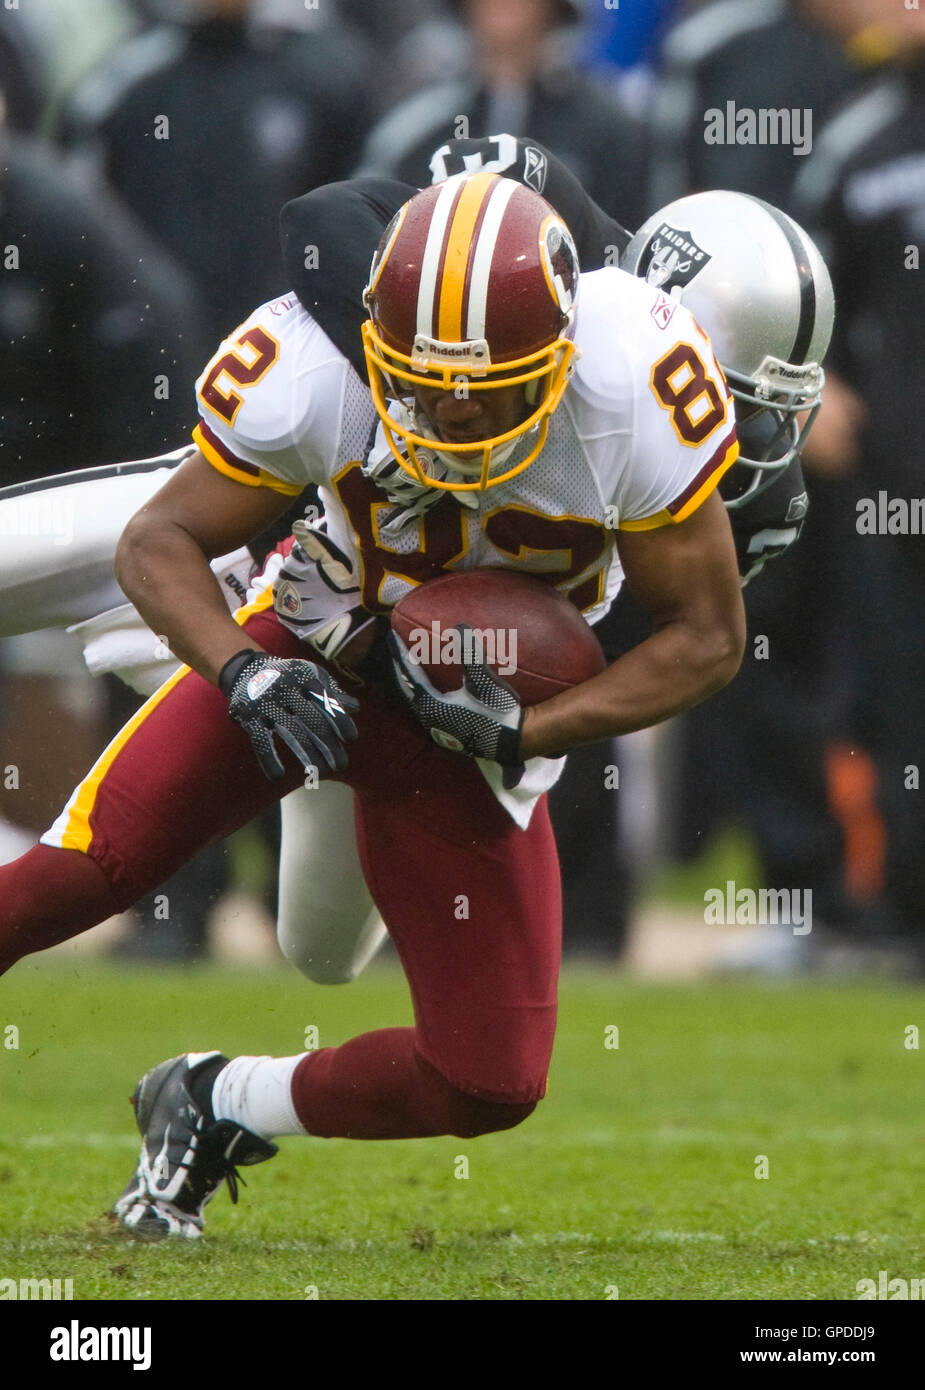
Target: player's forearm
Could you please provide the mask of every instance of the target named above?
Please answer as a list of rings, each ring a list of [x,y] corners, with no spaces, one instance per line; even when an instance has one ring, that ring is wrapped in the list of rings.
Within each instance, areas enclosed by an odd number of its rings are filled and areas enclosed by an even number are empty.
[[[654,725],[701,702],[728,683],[739,669],[744,647],[744,635],[737,623],[718,627],[708,632],[695,631],[682,622],[668,624],[594,678],[526,711],[520,747],[524,757],[550,756],[584,744],[592,743]]]
[[[121,539],[116,556],[116,576],[120,585],[151,630],[160,636],[175,656],[214,684],[228,658],[247,648],[262,650],[234,621],[202,549],[181,527],[164,522],[155,524],[131,523]]]

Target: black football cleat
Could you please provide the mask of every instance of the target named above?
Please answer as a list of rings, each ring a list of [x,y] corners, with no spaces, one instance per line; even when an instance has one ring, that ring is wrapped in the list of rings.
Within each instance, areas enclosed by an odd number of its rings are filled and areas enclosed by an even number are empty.
[[[114,1205],[114,1213],[129,1231],[143,1239],[160,1239],[170,1236],[198,1238],[203,1230],[203,1210],[225,1180],[233,1202],[238,1201],[238,1166],[249,1166],[272,1158],[279,1149],[232,1121],[214,1119],[209,1104],[205,1110],[194,1097],[196,1079],[208,1070],[215,1074],[228,1062],[219,1052],[186,1054],[161,1063],[141,1078],[131,1099],[143,1142],[134,1175]]]

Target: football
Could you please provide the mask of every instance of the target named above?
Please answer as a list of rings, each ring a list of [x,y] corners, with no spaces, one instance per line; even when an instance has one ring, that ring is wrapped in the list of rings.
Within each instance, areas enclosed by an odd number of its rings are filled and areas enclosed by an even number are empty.
[[[403,597],[391,612],[391,627],[439,691],[451,691],[461,686],[466,661],[483,662],[511,685],[525,706],[537,704],[600,673],[606,665],[605,655],[591,627],[563,593],[529,574],[499,569],[482,569],[439,577],[422,584]],[[459,633],[458,624],[465,624],[470,632]]]

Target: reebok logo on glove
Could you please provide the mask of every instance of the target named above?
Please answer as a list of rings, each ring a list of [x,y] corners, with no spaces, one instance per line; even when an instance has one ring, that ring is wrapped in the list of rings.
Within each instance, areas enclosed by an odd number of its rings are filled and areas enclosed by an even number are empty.
[[[219,674],[219,687],[229,700],[229,716],[246,731],[262,770],[270,781],[280,781],[287,775],[277,747],[277,740],[287,747],[305,771],[320,772],[322,761],[331,771],[342,771],[348,763],[344,744],[358,735],[349,713],[359,709],[358,702],[344,692],[325,669],[303,659],[285,659],[246,649],[230,659]]]
[[[328,715],[343,714],[345,713],[343,706],[335,700],[331,699],[326,690],[319,692],[313,692],[314,698],[320,702]]]

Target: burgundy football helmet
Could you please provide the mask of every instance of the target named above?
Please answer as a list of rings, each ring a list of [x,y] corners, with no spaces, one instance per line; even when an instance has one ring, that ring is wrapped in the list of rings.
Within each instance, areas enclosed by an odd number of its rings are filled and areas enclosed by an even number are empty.
[[[535,459],[545,443],[550,417],[559,404],[577,354],[572,338],[579,270],[574,242],[566,225],[541,196],[516,181],[484,173],[457,175],[419,193],[401,208],[386,229],[373,260],[363,302],[370,315],[363,327],[363,342],[373,400],[397,463],[421,484],[453,491],[486,489],[514,477]],[[523,385],[526,416],[516,427],[494,437],[459,443],[436,441],[415,405],[415,387],[466,393]]]

